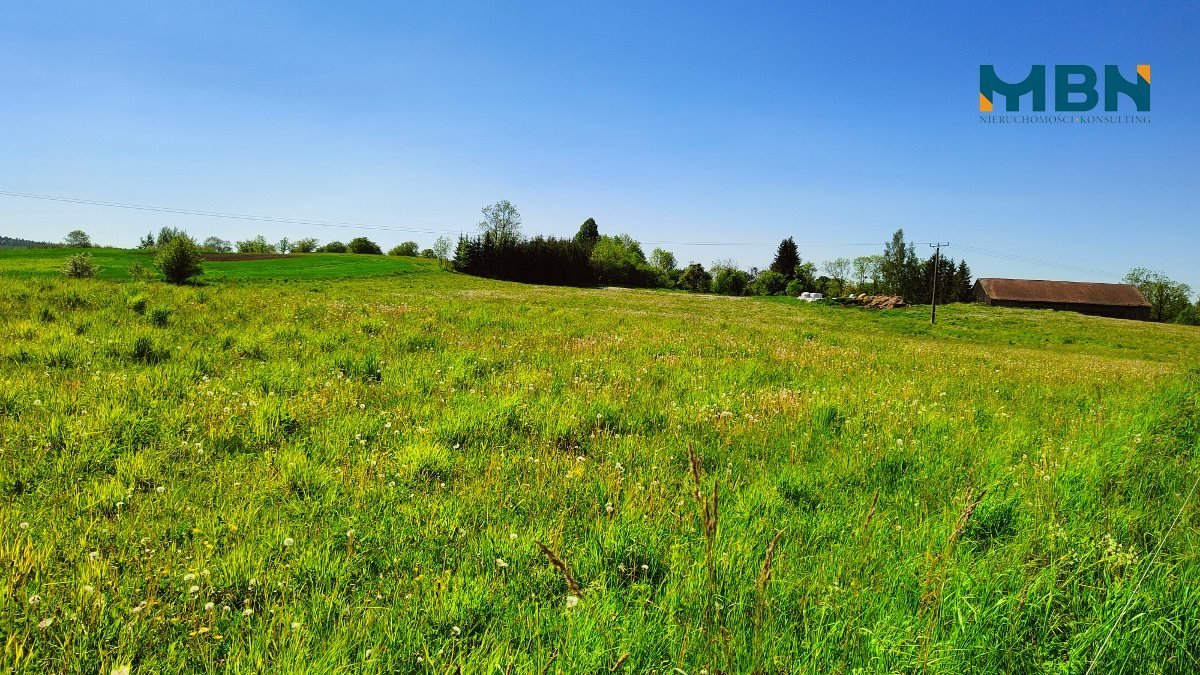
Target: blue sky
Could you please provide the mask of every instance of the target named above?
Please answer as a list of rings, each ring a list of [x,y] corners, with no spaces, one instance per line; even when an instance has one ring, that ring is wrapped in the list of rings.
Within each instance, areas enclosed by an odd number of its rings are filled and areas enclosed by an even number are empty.
[[[794,235],[806,260],[862,255],[881,247],[843,245],[883,241],[900,226],[916,241],[943,241],[1120,275],[1138,264],[1158,268],[1200,290],[1200,162],[1200,48],[1200,7],[1193,3],[932,3],[826,3],[816,8],[794,3],[462,3],[46,2],[10,4],[0,25],[0,190],[122,202],[430,230],[473,231],[481,206],[505,197],[519,206],[528,232],[569,235],[589,216],[607,233],[628,233],[643,241],[773,243]],[[1137,63],[1153,65],[1151,122],[1144,125],[983,125],[977,111],[978,68],[986,62],[1016,80],[1033,64],[1120,64],[1130,78]],[[197,236],[346,239],[361,233],[329,228],[212,219],[0,197],[0,234],[53,241],[80,226],[102,243],[128,245],[161,224],[182,227]],[[952,248],[946,254],[966,257],[978,275],[1111,280],[1104,276]],[[769,264],[774,246],[670,246],[682,262],[733,258],[745,266]],[[362,232],[388,246],[410,238],[428,246],[436,233]]]

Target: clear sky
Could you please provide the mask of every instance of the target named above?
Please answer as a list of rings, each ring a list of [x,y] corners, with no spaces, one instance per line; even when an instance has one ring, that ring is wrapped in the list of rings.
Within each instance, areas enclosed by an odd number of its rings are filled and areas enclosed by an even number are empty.
[[[8,2],[0,26],[0,190],[142,204],[431,230],[474,231],[480,207],[503,197],[519,206],[528,233],[571,235],[586,217],[595,217],[604,233],[629,233],[644,242],[767,242],[794,235],[806,261],[867,254],[882,248],[844,245],[883,241],[899,226],[915,241],[938,240],[1120,275],[1135,265],[1158,268],[1200,290],[1200,123],[1200,3],[975,3],[663,3],[61,2]],[[1150,125],[981,125],[977,105],[979,65],[994,63],[1002,76],[1019,80],[1032,64],[1119,64],[1129,78],[1139,62],[1153,65]],[[368,232],[141,212],[0,196],[0,234],[53,241],[80,226],[101,243],[132,246],[146,231],[171,224],[197,236],[342,239],[365,233],[387,247],[409,238],[428,246],[434,233]],[[979,253],[966,253],[976,275],[1106,280],[1113,278]],[[745,266],[769,264],[774,247],[671,245],[681,262],[733,258]]]

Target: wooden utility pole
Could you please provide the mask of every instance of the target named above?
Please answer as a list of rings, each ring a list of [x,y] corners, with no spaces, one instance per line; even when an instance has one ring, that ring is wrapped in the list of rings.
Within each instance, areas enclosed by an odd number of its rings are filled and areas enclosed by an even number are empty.
[[[931,296],[932,300],[931,313],[931,324],[936,324],[937,291],[940,256],[940,247],[950,245],[950,242],[944,243],[931,243],[930,246],[935,248],[934,264],[932,283],[932,291]]]

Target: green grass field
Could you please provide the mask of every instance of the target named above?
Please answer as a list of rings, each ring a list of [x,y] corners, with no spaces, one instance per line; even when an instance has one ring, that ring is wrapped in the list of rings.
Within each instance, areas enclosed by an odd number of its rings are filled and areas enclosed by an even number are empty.
[[[1084,673],[1127,602],[1129,607],[1093,672],[1194,672],[1200,658],[1200,570],[1195,500],[1183,507],[1200,468],[1200,329],[959,304],[939,309],[939,325],[929,327],[925,307],[872,313],[772,299],[736,299],[665,292],[520,286],[449,274],[421,261],[345,256],[214,264],[204,285],[56,278],[55,259],[0,255],[0,670],[43,673],[180,672],[498,673]],[[352,272],[325,259],[389,267],[376,278],[329,280]],[[290,283],[229,283],[289,273]],[[539,541],[570,573],[551,565]]]
[[[199,284],[230,281],[274,280],[283,281],[377,277],[438,270],[437,261],[416,258],[368,255],[313,253],[284,258],[244,261],[209,261],[202,264],[205,273],[194,281]],[[94,262],[100,269],[99,278],[123,281],[131,280],[131,268],[138,265],[153,275],[153,254],[145,251],[107,248],[77,249],[60,248],[46,249],[19,249],[0,249],[0,274],[13,276],[51,278],[60,276],[59,269],[67,255],[84,252],[92,254]]]

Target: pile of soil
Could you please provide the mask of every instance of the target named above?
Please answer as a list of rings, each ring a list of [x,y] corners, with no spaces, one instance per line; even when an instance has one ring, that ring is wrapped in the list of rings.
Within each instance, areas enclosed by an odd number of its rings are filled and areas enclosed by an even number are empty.
[[[863,298],[863,307],[867,309],[890,309],[906,307],[907,303],[903,297],[898,295],[876,295]]]

